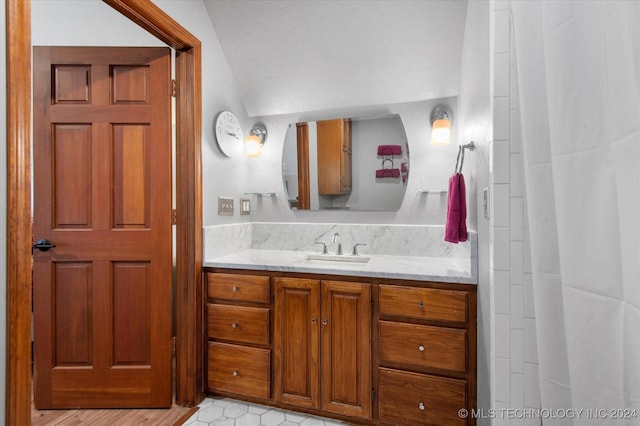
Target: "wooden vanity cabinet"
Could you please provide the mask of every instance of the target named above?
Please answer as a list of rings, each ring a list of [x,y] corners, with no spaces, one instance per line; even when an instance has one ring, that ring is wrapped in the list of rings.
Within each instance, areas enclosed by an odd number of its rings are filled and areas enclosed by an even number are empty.
[[[476,407],[476,315],[477,289],[475,285],[361,277],[205,268],[206,310],[206,390],[210,393],[336,418],[358,424],[377,425],[440,425],[475,426],[475,418],[459,418],[458,411],[464,407],[470,414]]]
[[[207,389],[212,392],[222,392],[254,398],[269,399],[271,392],[270,303],[270,276],[218,273],[207,272],[205,276],[207,301],[206,310],[207,357],[206,380]]]
[[[274,366],[275,370],[274,399],[282,403],[317,409],[327,412],[365,419],[371,419],[371,286],[367,283],[332,281],[296,278],[278,277],[275,282]]]
[[[459,417],[458,412],[463,408],[469,412],[476,407],[476,292],[463,289],[428,288],[417,285],[396,285],[380,284],[378,288],[378,374],[379,397],[378,412],[380,423],[384,425],[410,424],[431,425],[474,425],[476,419]]]
[[[335,119],[333,120],[317,121],[317,149],[318,171],[318,193],[321,195],[342,195],[351,193],[352,185],[352,157],[351,134],[351,119]]]

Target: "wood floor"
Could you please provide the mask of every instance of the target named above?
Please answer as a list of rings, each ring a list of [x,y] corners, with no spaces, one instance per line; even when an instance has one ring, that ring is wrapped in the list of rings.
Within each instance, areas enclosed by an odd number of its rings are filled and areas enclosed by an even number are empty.
[[[120,409],[46,410],[36,410],[32,405],[31,424],[36,426],[55,425],[62,425],[66,426],[75,425],[107,426],[136,425],[175,426],[181,425],[197,411],[198,407],[187,408],[174,405],[169,409],[138,409],[134,410]]]

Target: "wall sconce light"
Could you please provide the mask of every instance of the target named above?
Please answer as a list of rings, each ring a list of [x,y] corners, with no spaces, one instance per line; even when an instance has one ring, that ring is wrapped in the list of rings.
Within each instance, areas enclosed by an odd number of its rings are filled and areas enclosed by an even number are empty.
[[[245,155],[249,157],[258,157],[261,155],[263,146],[265,142],[267,135],[267,131],[264,125],[260,124],[254,125],[249,134],[245,139],[244,146]]]
[[[431,145],[448,145],[450,141],[451,128],[453,120],[453,116],[450,110],[444,106],[436,106],[431,113],[430,119],[432,128],[431,135]]]

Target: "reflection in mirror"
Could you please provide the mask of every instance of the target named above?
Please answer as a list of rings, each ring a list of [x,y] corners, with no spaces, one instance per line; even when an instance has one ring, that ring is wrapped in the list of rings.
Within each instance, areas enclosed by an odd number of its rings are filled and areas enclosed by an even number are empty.
[[[283,157],[283,181],[291,209],[298,210],[340,209],[351,210],[382,210],[391,211],[399,209],[405,193],[409,170],[408,143],[402,122],[398,114],[384,117],[340,119],[300,123],[289,126],[285,139]]]

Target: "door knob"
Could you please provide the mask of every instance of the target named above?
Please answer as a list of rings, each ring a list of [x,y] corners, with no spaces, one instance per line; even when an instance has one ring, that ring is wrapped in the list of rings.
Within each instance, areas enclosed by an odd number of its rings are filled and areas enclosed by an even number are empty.
[[[45,252],[52,248],[56,247],[56,245],[51,244],[49,240],[45,239],[41,239],[36,242],[36,244],[32,245],[32,255],[35,248],[41,251]]]

